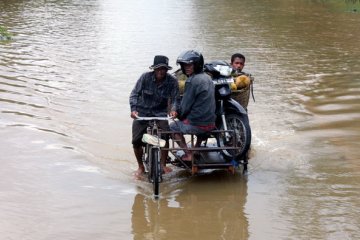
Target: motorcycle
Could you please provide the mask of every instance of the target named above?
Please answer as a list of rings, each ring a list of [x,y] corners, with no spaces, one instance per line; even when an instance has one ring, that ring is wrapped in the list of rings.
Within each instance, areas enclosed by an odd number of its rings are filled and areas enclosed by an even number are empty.
[[[214,61],[204,65],[204,71],[211,76],[215,87],[216,111],[216,125],[218,129],[223,130],[217,137],[217,141],[218,147],[225,147],[221,152],[225,159],[229,161],[235,160],[238,163],[242,163],[246,168],[248,155],[247,157],[251,142],[251,130],[247,111],[238,102],[231,98],[231,92],[230,83],[234,82],[231,75],[232,69],[225,61]],[[235,146],[235,149],[226,149],[227,146]],[[232,130],[234,131],[227,131]]]
[[[210,75],[215,86],[216,114],[216,129],[201,136],[196,136],[205,139],[201,149],[193,149],[197,156],[192,163],[193,168],[195,164],[199,168],[226,168],[230,166],[232,170],[234,166],[243,165],[243,171],[247,172],[248,154],[251,142],[251,130],[247,110],[237,101],[233,99],[230,84],[234,82],[232,75],[232,69],[230,65],[223,61],[214,61],[204,65],[204,72]],[[179,83],[185,84],[186,77],[179,68],[174,74],[179,79]],[[189,164],[186,164],[180,160],[182,159],[175,156],[175,160],[170,162],[181,167],[189,167]],[[191,150],[194,144],[191,140],[188,144]]]

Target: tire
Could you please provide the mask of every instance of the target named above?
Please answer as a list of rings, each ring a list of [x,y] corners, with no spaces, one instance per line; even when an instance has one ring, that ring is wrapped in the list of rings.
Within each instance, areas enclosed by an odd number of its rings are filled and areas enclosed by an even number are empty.
[[[251,141],[251,131],[247,115],[243,115],[237,114],[232,113],[225,116],[226,120],[227,130],[235,130],[236,137],[232,135],[235,133],[229,132],[230,136],[229,140],[226,139],[225,133],[220,133],[218,139],[218,143],[219,147],[230,147],[235,146],[239,148],[238,150],[222,150],[223,156],[228,160],[232,160],[234,159],[239,161],[245,157],[250,147]],[[221,122],[220,130],[225,130],[223,125]],[[233,142],[236,138],[236,143],[234,144]]]
[[[150,172],[151,180],[153,187],[154,195],[157,196],[159,195],[159,186],[161,179],[161,175],[160,156],[160,149],[158,148],[152,148],[151,151],[151,174]]]
[[[143,146],[143,150],[142,161],[145,169],[145,173],[148,173],[149,171],[149,157],[148,150],[149,146],[147,145],[145,146]]]

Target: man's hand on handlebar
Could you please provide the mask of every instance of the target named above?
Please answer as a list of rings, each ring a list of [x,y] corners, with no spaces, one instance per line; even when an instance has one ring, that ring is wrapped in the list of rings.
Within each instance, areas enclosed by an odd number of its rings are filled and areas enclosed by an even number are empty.
[[[131,116],[130,114],[131,118],[135,119],[138,118],[138,112],[136,111],[131,112]]]
[[[170,114],[169,114],[172,119],[175,119],[177,117],[178,113],[175,111],[171,111]]]

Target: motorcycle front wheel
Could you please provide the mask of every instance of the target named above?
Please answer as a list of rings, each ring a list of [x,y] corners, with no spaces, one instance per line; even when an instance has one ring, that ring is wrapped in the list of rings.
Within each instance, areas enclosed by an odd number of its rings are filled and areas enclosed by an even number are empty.
[[[251,131],[247,115],[234,114],[225,115],[227,130],[234,130],[227,133],[220,133],[218,137],[218,143],[219,147],[236,147],[236,149],[227,149],[221,150],[224,157],[228,160],[240,160],[245,158],[248,151],[250,147],[251,141]],[[220,130],[225,130],[223,125],[221,122]]]

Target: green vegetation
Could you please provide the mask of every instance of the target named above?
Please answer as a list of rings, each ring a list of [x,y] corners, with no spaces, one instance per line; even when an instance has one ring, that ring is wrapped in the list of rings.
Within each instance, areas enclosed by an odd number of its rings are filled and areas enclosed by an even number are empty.
[[[333,0],[329,1],[332,6],[335,12],[336,11],[340,11],[351,12],[355,13],[359,12],[360,8],[360,0],[346,0],[340,1],[336,0]]]
[[[319,2],[325,4],[327,4],[328,7],[334,11],[341,11],[355,13],[359,13],[360,11],[360,0],[341,0],[343,1],[337,0],[310,0],[313,2]]]
[[[6,28],[2,26],[0,26],[0,40],[10,40],[12,38],[12,34],[8,32]]]

